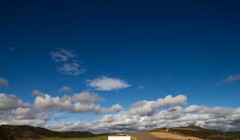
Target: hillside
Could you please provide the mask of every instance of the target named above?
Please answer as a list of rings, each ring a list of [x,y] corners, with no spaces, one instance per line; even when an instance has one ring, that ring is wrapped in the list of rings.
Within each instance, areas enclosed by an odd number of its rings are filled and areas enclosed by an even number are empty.
[[[69,138],[76,137],[74,138],[92,137],[96,135],[89,132],[82,132],[72,131],[62,132],[52,131],[44,128],[28,126],[26,125],[0,125],[0,140],[18,140],[37,139],[53,137]]]
[[[129,135],[137,139],[138,140],[239,140],[240,138],[239,132],[229,132],[227,133],[219,131],[208,129],[203,128],[195,126],[186,126],[188,127],[184,127],[166,128],[160,128],[144,132],[138,132],[126,133]]]
[[[203,128],[195,126],[188,126],[186,127],[181,127],[169,128],[155,129],[148,132],[152,133],[156,133],[165,132],[170,133],[176,135],[181,135],[186,137],[188,136],[195,137],[196,140],[198,137],[199,139],[210,140],[233,140],[239,138],[235,133],[226,133],[219,131],[208,129]],[[195,139],[194,138],[190,138],[193,139]]]

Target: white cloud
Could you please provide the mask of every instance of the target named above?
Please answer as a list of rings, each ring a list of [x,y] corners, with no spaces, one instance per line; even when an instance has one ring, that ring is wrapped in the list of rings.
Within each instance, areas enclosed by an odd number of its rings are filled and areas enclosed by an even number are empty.
[[[135,105],[140,102],[135,103],[129,110],[122,111],[116,114],[108,114],[93,122],[85,122],[79,121],[64,123],[64,122],[58,125],[48,125],[48,128],[53,129],[65,131],[68,130],[81,130],[94,132],[98,133],[115,132],[138,131],[143,131],[158,128],[169,127],[173,127],[193,125],[208,128],[226,131],[240,131],[240,108],[218,107],[209,107],[205,106],[191,105],[184,107],[186,102],[186,96],[180,95],[173,97],[169,95],[164,98],[161,98],[155,101],[146,101],[144,106],[148,103],[152,104],[156,104],[156,106],[165,107],[161,109],[156,111],[150,115],[143,115],[142,112],[132,113],[132,110],[136,109]]]
[[[168,108],[161,110],[155,114],[151,116],[142,116],[129,114],[128,110],[115,114],[111,114],[105,115],[100,119],[93,122],[85,122],[79,121],[62,123],[57,125],[48,125],[48,128],[58,130],[64,131],[69,130],[77,130],[81,129],[81,130],[93,132],[98,133],[115,132],[138,131],[144,131],[157,128],[170,127],[175,127],[193,125],[208,128],[226,131],[239,131],[240,129],[239,116],[240,118],[240,108],[232,109],[234,108],[227,109],[229,113],[223,112],[214,112],[217,111],[213,108],[209,108],[209,112],[195,113],[186,113],[185,108],[177,106],[173,108]],[[226,110],[226,107],[220,107],[220,109]],[[220,114],[222,115],[215,115]]]
[[[105,108],[98,104],[94,104],[96,102],[104,100],[96,94],[87,92],[77,93],[72,96],[65,95],[61,97],[52,97],[49,95],[41,92],[37,90],[35,90],[31,93],[36,96],[35,100],[33,105],[24,102],[20,99],[14,95],[9,95],[2,93],[0,95],[0,124],[26,125],[29,125],[43,127],[47,127],[49,119],[55,119],[59,120],[62,118],[56,118],[56,112],[63,112],[63,111],[71,113],[82,113],[91,112],[96,114],[103,113],[119,111],[123,109],[120,104],[116,104],[108,108]],[[62,117],[65,118],[67,117]]]
[[[164,98],[159,98],[158,100],[154,101],[140,101],[134,104],[133,105],[130,111],[131,114],[136,114],[144,116],[147,115],[151,115],[156,112],[159,108],[166,107],[172,107],[186,104],[187,97],[183,95],[179,95],[175,97],[173,97],[170,95],[169,95]]]
[[[86,91],[83,92],[74,94],[71,99],[73,102],[79,102],[86,103],[90,103],[98,101],[102,101],[104,99],[99,97],[98,96],[98,95],[94,93],[90,93]]]
[[[23,116],[27,114],[31,114],[29,113],[33,110],[30,108],[24,108],[20,107],[16,109],[15,114],[17,116]]]
[[[71,93],[73,91],[72,88],[71,88],[68,86],[65,86],[61,87],[58,91],[58,92],[63,93]]]
[[[123,108],[120,104],[116,104],[111,107],[106,109],[101,110],[103,111],[101,112],[114,112],[123,110]]]
[[[0,95],[0,123],[3,124],[12,124],[16,125],[21,124],[39,126],[41,126],[47,122],[51,117],[52,116],[45,112],[39,112],[33,109],[33,107],[29,104],[24,102],[20,99],[14,95],[8,95],[3,93],[1,94]]]
[[[71,63],[66,63],[64,64],[60,67],[58,69],[59,72],[64,74],[74,76],[78,76],[80,74],[84,73],[85,71],[86,70],[77,63],[75,62]]]
[[[127,83],[127,82],[117,78],[114,78],[104,76],[91,80],[87,80],[89,86],[95,88],[97,90],[109,91],[113,90],[117,90],[125,88],[132,86],[131,85]]]
[[[17,108],[18,107],[22,107],[27,105],[25,104],[19,99],[14,95],[8,95],[1,93],[0,96],[0,110],[9,110]]]
[[[48,110],[46,111],[53,110],[65,111],[76,112],[92,112],[97,114],[99,113],[110,112],[119,111],[120,105],[115,105],[109,108],[104,108],[99,105],[100,104],[94,104],[98,101],[100,101],[103,99],[97,96],[99,95],[92,93],[87,92],[83,92],[81,93],[77,93],[72,96],[69,96],[65,95],[62,97],[51,97],[50,95],[42,93],[38,95],[35,99],[34,106],[35,109],[40,110]],[[37,91],[32,91],[35,92]]]
[[[8,80],[4,79],[6,78],[0,77],[0,89],[2,87],[6,88],[4,87],[8,87]]]
[[[69,60],[69,58],[73,58],[77,56],[73,53],[73,51],[68,50],[61,48],[57,48],[57,51],[54,51],[50,53],[52,58],[55,62],[65,62]]]
[[[226,131],[240,131],[240,107],[236,108],[226,107],[220,106],[212,107],[196,105],[186,105],[187,97],[183,95],[171,96],[171,95],[152,101],[141,101],[134,103],[129,110],[122,110],[122,106],[118,104],[108,108],[104,108],[95,103],[102,100],[97,94],[85,92],[77,93],[73,96],[53,97],[39,91],[32,92],[37,96],[34,105],[30,105],[22,101],[14,95],[0,94],[0,124],[12,124],[16,125],[21,124],[45,127],[54,130],[62,131],[77,130],[88,131],[98,133],[136,131],[141,131],[158,128],[167,127],[173,127],[193,125],[214,129]],[[72,112],[90,112],[88,111],[96,113],[106,113],[98,117],[93,121],[88,121],[80,119],[72,122],[64,122],[64,118],[68,118],[75,115],[71,113]],[[48,122],[52,119],[60,120],[57,124],[52,124]],[[60,112],[69,110],[71,115],[65,115]],[[153,108],[145,113],[144,109],[149,107],[150,106]],[[121,111],[117,113],[109,113],[117,110]],[[56,116],[56,112],[58,112],[58,116]]]

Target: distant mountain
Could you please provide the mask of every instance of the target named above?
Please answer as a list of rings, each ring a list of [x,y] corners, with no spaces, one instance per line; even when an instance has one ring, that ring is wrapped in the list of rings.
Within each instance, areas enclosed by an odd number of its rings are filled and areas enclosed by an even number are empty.
[[[167,128],[155,129],[148,132],[167,132],[169,133],[181,135],[194,137],[206,140],[236,140],[240,138],[237,132],[236,133],[232,132],[233,133],[227,133],[215,130],[202,128],[197,126],[186,126],[188,127],[183,127]]]
[[[240,140],[240,133],[238,132],[227,132],[227,133],[215,130],[207,129],[196,126],[188,126],[186,127],[182,127],[166,128],[162,128],[154,129],[149,131],[141,132],[135,132],[127,133],[127,135],[129,135],[133,137],[138,140]]]
[[[30,126],[24,125],[0,125],[0,140],[24,140],[48,138],[52,137],[71,138],[76,138],[91,137],[96,136],[96,135],[89,132],[71,131],[63,132],[52,131],[44,128]]]

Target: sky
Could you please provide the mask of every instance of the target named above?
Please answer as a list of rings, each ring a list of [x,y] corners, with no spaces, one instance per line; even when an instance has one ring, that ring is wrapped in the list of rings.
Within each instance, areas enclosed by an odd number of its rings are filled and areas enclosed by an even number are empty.
[[[240,16],[239,1],[235,0],[227,1],[223,0],[213,1],[198,0],[194,1],[188,0],[149,0],[115,1],[73,0],[29,1],[1,1],[0,7],[0,124],[28,125],[44,127],[53,130],[68,131],[66,130],[87,131],[97,133],[131,131],[140,131],[163,127],[171,127],[193,125],[225,131],[240,131],[240,63],[240,39]]]

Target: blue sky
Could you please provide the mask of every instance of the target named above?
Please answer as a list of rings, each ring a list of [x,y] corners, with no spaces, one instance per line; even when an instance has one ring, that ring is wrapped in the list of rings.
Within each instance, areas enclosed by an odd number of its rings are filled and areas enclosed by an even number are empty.
[[[120,104],[124,111],[131,110],[133,104],[141,100],[152,101],[171,95],[175,98],[179,95],[187,96],[187,104],[179,104],[184,108],[193,105],[205,106],[211,108],[218,106],[235,110],[239,108],[240,76],[239,54],[240,50],[239,32],[240,28],[238,1],[172,1],[70,1],[25,1],[1,2],[0,7],[1,14],[0,52],[0,91],[3,99],[6,95],[7,100],[11,94],[23,102],[29,104],[36,112],[40,112],[35,105],[36,99],[47,95],[60,98],[67,94],[74,104],[74,94],[86,92],[82,98],[91,98],[96,95],[100,98],[104,98],[104,101],[91,100],[88,105],[93,103],[107,109],[116,104]],[[70,115],[67,121],[78,121],[79,117],[83,117],[84,121],[90,117],[95,121],[111,112],[105,110],[101,114],[93,115],[97,110],[72,112],[53,104],[52,108],[42,111],[46,114],[56,112],[63,115]],[[31,124],[52,128],[46,124],[52,124],[53,115],[43,124]],[[240,124],[235,126],[229,126],[229,131],[239,129]],[[203,124],[194,123],[199,126],[214,127]],[[34,90],[41,92],[34,96],[32,94]],[[58,92],[64,85],[66,91]],[[9,122],[3,119],[2,123]],[[163,108],[159,107],[160,113]],[[7,108],[14,110],[18,108]],[[114,111],[111,115],[117,114]],[[168,124],[162,126],[172,126]],[[71,129],[81,129],[75,127]],[[101,128],[91,130],[96,131]]]

